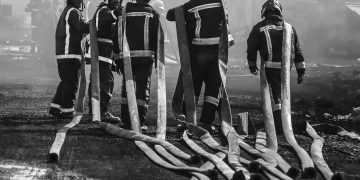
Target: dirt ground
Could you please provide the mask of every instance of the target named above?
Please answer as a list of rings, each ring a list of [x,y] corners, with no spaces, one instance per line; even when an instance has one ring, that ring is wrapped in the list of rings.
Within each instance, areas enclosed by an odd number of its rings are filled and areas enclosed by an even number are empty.
[[[0,68],[0,179],[174,179],[188,179],[188,175],[169,171],[155,165],[130,141],[112,136],[98,129],[85,118],[79,125],[69,131],[61,152],[59,164],[46,163],[47,154],[54,140],[57,130],[69,122],[69,120],[59,120],[48,115],[47,111],[58,81],[54,70],[40,71],[27,71],[10,73],[8,69]],[[360,142],[341,137],[337,135],[319,133],[325,140],[323,151],[325,159],[332,170],[346,175],[346,179],[360,179]],[[231,107],[234,115],[241,112],[249,112],[251,119],[255,122],[261,122],[262,117],[260,96],[258,90],[258,79],[247,75],[248,71],[240,71],[234,69],[229,72],[228,90],[230,94]],[[176,81],[176,73],[167,74],[168,120],[168,132],[167,140],[190,153],[180,142],[179,138],[180,134],[175,132],[174,126],[177,124],[170,110],[171,99]],[[279,136],[279,153],[292,165],[299,167],[299,161],[291,147],[286,142],[283,136]],[[152,99],[146,123],[151,127],[147,134],[152,136],[155,134],[156,110],[154,103],[156,88],[154,79],[152,87]],[[116,75],[116,84],[110,111],[116,115],[120,115],[120,77]],[[303,148],[309,152],[312,139],[304,132],[298,131],[295,138]],[[295,124],[303,122],[307,120],[313,123],[328,122],[323,119],[314,117],[306,118],[304,114],[293,115]],[[334,122],[339,125],[345,125],[349,131],[360,132],[359,122]],[[254,145],[255,137],[251,134],[246,140],[249,144]],[[293,99],[302,98],[301,93],[297,91],[293,94]],[[178,67],[168,67],[167,72],[178,72]],[[309,99],[317,97],[316,93],[305,96]],[[294,110],[301,110],[295,103]],[[305,82],[301,87],[309,85]],[[219,139],[219,133],[214,136]]]

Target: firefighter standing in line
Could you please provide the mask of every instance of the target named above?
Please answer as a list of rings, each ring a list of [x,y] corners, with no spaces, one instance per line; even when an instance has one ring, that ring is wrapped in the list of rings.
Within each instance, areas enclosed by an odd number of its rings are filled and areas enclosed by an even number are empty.
[[[204,103],[201,116],[198,125],[211,132],[213,131],[212,125],[217,111],[219,107],[222,81],[219,70],[218,54],[221,30],[222,14],[224,10],[221,0],[191,0],[183,5],[189,46],[191,66],[193,79],[195,98],[197,103],[198,101],[203,83],[205,83]],[[170,21],[175,21],[175,16],[174,9],[170,9],[167,14],[167,19]],[[229,32],[229,37],[230,47],[234,43],[233,38]],[[185,111],[184,106],[182,111]]]
[[[95,13],[93,20],[96,21],[97,34],[98,38],[99,64],[100,91],[100,105],[101,117],[102,121],[115,122],[121,122],[120,118],[114,116],[108,112],[108,108],[112,96],[114,84],[114,77],[112,71],[113,66],[112,53],[113,44],[112,37],[113,25],[121,14],[121,0],[105,0],[99,4],[98,8]],[[91,96],[89,96],[89,113],[91,116]],[[88,94],[91,95],[91,88],[89,88]],[[88,86],[91,87],[91,82]]]
[[[261,58],[265,61],[265,71],[268,82],[271,88],[274,103],[273,108],[273,113],[276,131],[279,134],[283,132],[281,114],[281,67],[283,42],[284,22],[282,15],[282,7],[279,1],[275,0],[272,1],[268,1],[262,6],[261,17],[264,18],[261,22],[254,26],[247,41],[248,47],[247,52],[247,56],[250,72],[255,75],[258,75],[259,70],[256,63],[257,59],[257,53],[259,50]],[[291,57],[295,64],[298,76],[298,84],[303,83],[303,76],[305,73],[305,64],[303,56],[295,29],[293,27],[292,48]]]
[[[118,34],[118,25],[123,30],[126,28],[126,36],[129,44],[132,66],[138,109],[141,127],[142,131],[148,129],[144,124],[147,111],[150,100],[150,87],[151,75],[154,62],[156,60],[158,36],[159,16],[155,9],[148,4],[149,0],[136,0],[138,1],[128,3],[125,7],[126,9],[126,27],[121,26],[118,22],[115,27],[114,35],[113,39],[114,43],[114,53],[119,55],[117,62],[119,66],[121,73],[124,74],[124,66],[122,49],[119,45],[119,39],[123,40],[122,34]],[[123,76],[121,107],[121,117],[126,129],[130,129],[131,125],[126,92],[125,77]],[[119,17],[122,18],[121,22],[125,17]],[[121,42],[120,46],[122,46]]]
[[[84,33],[89,33],[89,24],[85,22],[82,18],[80,10],[83,8],[83,0],[67,0],[67,5],[62,13],[57,25],[56,32],[56,57],[58,65],[58,69],[59,75],[61,80],[59,84],[55,95],[50,106],[49,114],[57,117],[64,118],[72,118],[74,115],[74,105],[78,88],[80,71],[80,63],[82,51],[81,48],[81,42]]]

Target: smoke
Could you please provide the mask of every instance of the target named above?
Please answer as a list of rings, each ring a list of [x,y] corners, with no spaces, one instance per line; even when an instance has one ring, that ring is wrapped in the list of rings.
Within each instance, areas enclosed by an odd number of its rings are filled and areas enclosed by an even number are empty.
[[[360,56],[358,49],[360,46],[360,13],[355,11],[360,11],[360,4],[336,0],[294,0],[288,1],[282,0],[284,18],[296,28],[304,54],[308,63],[315,63],[324,62],[328,64],[347,64],[351,63]],[[231,31],[235,39],[236,45],[230,49],[230,61],[231,65],[242,65],[246,60],[246,40],[252,27],[258,22],[261,21],[260,14],[261,7],[265,0],[227,0],[227,6],[229,13],[229,19]],[[6,41],[31,40],[31,14],[24,11],[30,0],[15,1],[11,0],[2,0],[1,4],[8,4],[12,5],[13,13],[11,17],[0,17],[1,28],[0,29],[0,41]],[[54,57],[54,33],[56,22],[54,23],[45,23],[45,25],[54,27],[41,28],[41,30],[39,42],[44,43],[43,47],[49,47],[44,52],[52,55],[42,59],[40,64],[51,64],[42,68],[56,75],[56,61]],[[175,22],[167,22],[168,30],[167,34],[171,44],[166,44],[168,56],[172,56],[177,49]],[[169,9],[187,2],[187,0],[163,0],[166,11]],[[91,0],[91,9],[99,4],[102,0]],[[33,59],[29,63],[39,64],[38,59]],[[90,9],[89,16],[91,18],[94,12]],[[130,0],[124,0],[123,4],[132,1]],[[61,0],[61,3],[66,2]],[[172,48],[172,43],[175,48]]]
[[[284,15],[286,20],[293,24],[297,31],[306,56],[316,62],[319,59],[327,59],[332,63],[343,64],[346,59],[345,63],[355,62],[356,59],[360,57],[360,54],[357,47],[360,45],[360,8],[357,13],[349,7],[353,6],[359,8],[360,4],[342,1],[332,0],[322,0],[317,2],[295,1],[284,1]],[[340,58],[343,61],[339,61]]]

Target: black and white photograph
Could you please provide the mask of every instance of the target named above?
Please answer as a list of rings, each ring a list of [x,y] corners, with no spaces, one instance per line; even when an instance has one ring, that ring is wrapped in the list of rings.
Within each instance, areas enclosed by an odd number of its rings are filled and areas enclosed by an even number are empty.
[[[360,0],[0,0],[0,180],[223,180],[360,180]]]

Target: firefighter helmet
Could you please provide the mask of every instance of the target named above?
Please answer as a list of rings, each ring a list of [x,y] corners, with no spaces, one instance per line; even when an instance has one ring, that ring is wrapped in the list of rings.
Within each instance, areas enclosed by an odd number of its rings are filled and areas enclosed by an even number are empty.
[[[122,0],[104,0],[105,3],[109,5],[107,6],[111,9],[117,9],[121,7]]]
[[[277,11],[281,16],[282,11],[282,7],[279,1],[277,0],[269,0],[263,4],[261,12],[261,17],[264,18],[264,17],[266,13],[266,12],[271,11],[275,11],[275,12]]]
[[[83,0],[67,0],[66,3],[71,5],[77,9],[81,10],[82,11],[85,7]]]

